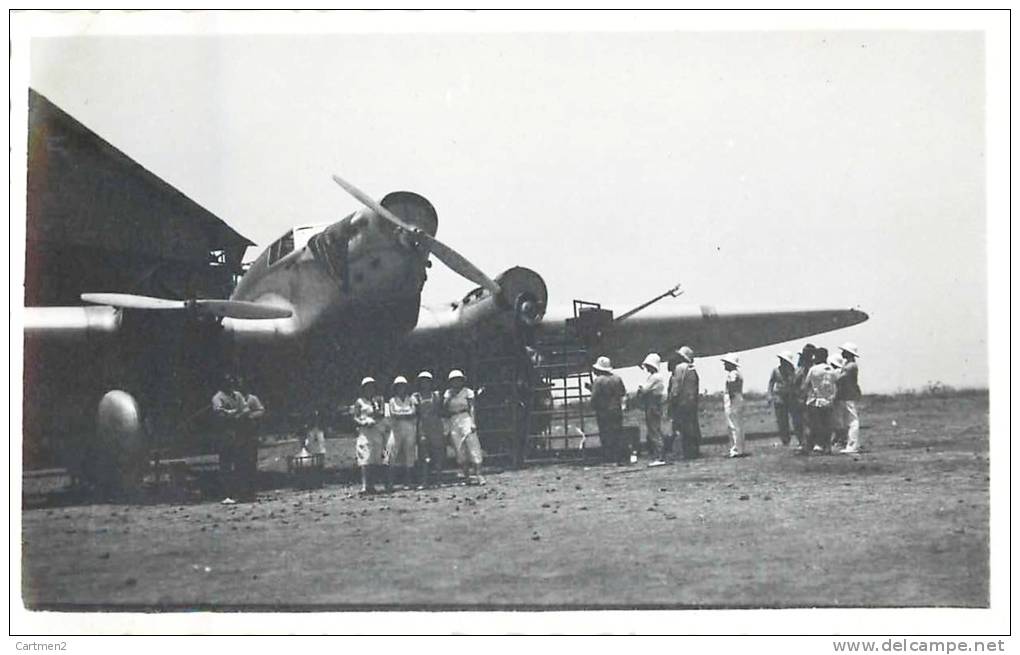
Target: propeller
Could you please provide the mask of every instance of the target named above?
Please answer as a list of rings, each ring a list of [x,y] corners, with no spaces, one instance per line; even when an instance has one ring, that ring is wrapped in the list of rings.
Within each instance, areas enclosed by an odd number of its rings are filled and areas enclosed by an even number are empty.
[[[157,310],[194,310],[200,313],[220,317],[240,319],[271,319],[288,318],[292,316],[292,310],[254,302],[233,300],[211,299],[174,300],[140,295],[119,293],[85,293],[80,296],[82,301],[95,304],[106,305],[124,309]]]
[[[332,175],[333,180],[356,199],[377,214],[394,225],[413,234],[419,242],[427,246],[436,257],[454,272],[486,289],[496,297],[501,297],[501,287],[468,260],[453,249],[421,229],[402,220],[381,204],[350,183],[336,175]]]

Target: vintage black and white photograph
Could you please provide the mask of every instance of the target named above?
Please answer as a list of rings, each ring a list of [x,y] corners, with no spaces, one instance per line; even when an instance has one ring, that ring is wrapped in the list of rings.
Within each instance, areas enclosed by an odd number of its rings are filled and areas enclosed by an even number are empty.
[[[20,545],[12,593],[27,617],[305,612],[508,611],[633,610],[750,610],[930,608],[996,610],[991,516],[993,476],[990,431],[990,358],[989,311],[988,25],[1009,14],[917,15],[918,29],[872,27],[851,11],[792,26],[776,23],[688,26],[698,15],[579,12],[575,16],[462,12],[26,13],[11,60],[25,78],[11,83],[12,187],[12,412],[12,542]],[[785,632],[861,632],[825,613],[823,628],[802,615]],[[639,632],[699,631],[651,621]],[[716,633],[750,631],[730,618]]]

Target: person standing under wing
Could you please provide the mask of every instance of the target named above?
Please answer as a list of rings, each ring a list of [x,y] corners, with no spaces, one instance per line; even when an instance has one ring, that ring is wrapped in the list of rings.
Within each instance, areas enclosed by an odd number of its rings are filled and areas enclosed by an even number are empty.
[[[791,409],[797,402],[794,380],[796,372],[792,353],[787,351],[778,355],[779,363],[777,367],[772,370],[768,385],[768,399],[773,408],[776,419],[778,435],[783,446],[790,445],[790,421]]]
[[[236,378],[230,372],[223,375],[221,387],[211,399],[212,412],[216,420],[219,434],[216,445],[220,482],[224,495],[223,504],[236,504],[235,496],[239,496],[240,488],[240,471],[242,455],[239,447],[241,426],[240,422],[243,415],[247,410],[247,403],[236,382]]]
[[[665,464],[665,450],[662,429],[662,407],[666,399],[667,389],[667,383],[660,369],[661,359],[657,353],[648,353],[641,366],[648,374],[647,380],[638,387],[636,395],[644,410],[646,426],[646,440],[648,447],[650,460],[647,467],[657,467]]]
[[[360,468],[362,483],[361,494],[375,493],[375,480],[378,475],[378,471],[384,464],[385,432],[385,409],[382,397],[377,394],[375,378],[365,377],[361,383],[361,391],[352,408],[353,420],[359,430],[355,445],[356,464]]]
[[[698,406],[700,390],[700,378],[695,366],[693,349],[685,345],[676,352],[680,361],[674,368],[669,383],[668,395],[674,436],[680,444],[683,458],[688,460],[700,457],[700,447],[701,435],[698,414]]]
[[[420,484],[424,487],[430,485],[432,479],[439,480],[445,467],[446,453],[445,431],[442,420],[442,397],[439,391],[433,389],[433,375],[427,371],[421,371],[417,377],[418,390],[413,394],[418,407],[418,449],[420,472]]]
[[[443,398],[444,413],[448,416],[450,437],[454,445],[460,467],[466,483],[484,485],[485,481],[481,473],[483,454],[477,432],[477,425],[475,419],[474,394],[473,390],[465,386],[465,377],[461,371],[455,369],[450,372],[448,379],[450,386],[445,392]]]
[[[743,379],[739,369],[739,358],[734,354],[727,354],[721,358],[726,374],[725,387],[723,395],[724,411],[731,439],[731,447],[729,451],[729,458],[746,456],[743,420],[743,409],[744,401],[742,391]]]
[[[407,487],[411,485],[412,472],[417,459],[417,443],[418,408],[414,396],[408,394],[408,380],[403,376],[397,376],[393,382],[393,395],[387,402],[385,411],[390,428],[386,450],[386,460],[388,464],[387,477],[387,488],[392,491],[395,481]]]
[[[590,403],[594,412],[605,459],[610,460],[615,459],[617,466],[630,464],[631,446],[625,442],[623,431],[623,414],[626,395],[626,389],[620,377],[614,374],[610,358],[601,355],[591,367],[595,376],[591,386]]]
[[[258,468],[258,450],[259,444],[258,423],[265,414],[265,409],[259,398],[253,393],[247,393],[245,379],[238,377],[238,389],[244,400],[244,410],[238,418],[238,468],[239,500],[246,502],[254,499],[256,478]]]
[[[796,372],[794,377],[795,401],[789,408],[795,434],[798,440],[796,448],[799,452],[809,451],[809,428],[806,407],[807,393],[805,389],[805,382],[809,371],[813,363],[815,345],[806,343],[799,354]]]

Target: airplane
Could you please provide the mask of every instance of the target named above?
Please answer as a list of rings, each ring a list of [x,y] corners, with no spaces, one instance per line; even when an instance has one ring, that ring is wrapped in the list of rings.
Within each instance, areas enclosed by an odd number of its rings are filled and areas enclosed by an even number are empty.
[[[514,362],[528,361],[527,350],[560,332],[570,317],[591,356],[609,355],[617,367],[637,365],[648,352],[673,352],[681,343],[693,346],[701,357],[758,347],[859,324],[869,317],[859,309],[767,310],[726,310],[704,305],[675,308],[669,315],[646,316],[629,312],[616,318],[601,308],[572,316],[548,314],[548,289],[539,273],[515,266],[492,278],[437,237],[438,214],[427,198],[409,191],[393,191],[378,201],[342,178],[332,179],[364,206],[335,223],[295,226],[265,249],[242,276],[228,299],[171,299],[103,291],[82,294],[83,307],[25,307],[25,422],[60,452],[62,461],[74,474],[100,488],[130,486],[154,449],[209,450],[209,401],[224,370],[239,372],[282,426],[312,408],[329,410],[352,398],[356,382],[369,373],[382,381],[392,374],[430,370],[440,379],[452,368],[468,368],[469,352],[508,356]],[[477,286],[460,299],[438,307],[422,307],[421,296],[432,257]],[[574,370],[590,367],[589,361],[572,364]]]

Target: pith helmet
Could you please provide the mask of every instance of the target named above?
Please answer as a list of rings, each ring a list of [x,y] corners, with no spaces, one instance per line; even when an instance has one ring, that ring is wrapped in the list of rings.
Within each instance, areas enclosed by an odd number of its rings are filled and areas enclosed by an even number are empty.
[[[860,358],[859,350],[857,345],[851,342],[846,342],[841,346],[841,350],[848,353],[852,355],[856,358]]]
[[[448,380],[460,379],[464,379],[465,377],[462,371],[458,369],[453,369],[455,370],[451,370],[448,376]]]
[[[407,380],[404,376],[400,375],[401,376],[398,376],[394,379],[392,384],[395,386],[399,384],[405,384],[403,385],[409,384]]]
[[[606,356],[600,356],[593,365],[592,368],[595,370],[608,373],[612,372],[612,367],[610,358]]]
[[[426,379],[432,380],[433,379],[433,375],[428,371],[423,371],[418,374],[416,378],[417,380]]]
[[[721,361],[729,363],[735,366],[739,367],[740,363],[739,358],[736,354],[730,353],[725,355],[721,356]]]
[[[694,352],[692,348],[687,345],[683,346],[677,351],[679,355],[685,359],[690,363],[693,363],[694,357]]]
[[[661,364],[661,357],[656,353],[649,353],[646,357],[642,363],[642,367],[649,367],[653,369],[658,370]]]
[[[374,378],[370,376],[367,376],[363,378],[361,382],[361,386],[363,387],[369,384],[373,384],[377,382]]]
[[[777,356],[782,360],[785,361],[791,365],[796,367],[796,364],[793,353],[789,351],[784,351]]]
[[[837,356],[832,356],[829,360],[829,365],[835,368],[842,368],[845,363],[844,358]]]

